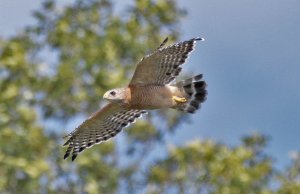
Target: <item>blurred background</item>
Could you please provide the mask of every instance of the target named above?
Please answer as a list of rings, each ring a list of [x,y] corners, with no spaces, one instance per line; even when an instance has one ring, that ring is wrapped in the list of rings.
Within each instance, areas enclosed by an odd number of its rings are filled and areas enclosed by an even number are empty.
[[[210,1],[140,0],[113,1],[109,0],[15,1],[1,0],[0,5],[0,181],[0,193],[202,193],[265,193],[300,193],[299,121],[300,111],[300,64],[300,19],[300,2],[295,0]],[[74,162],[62,159],[65,150],[62,146],[64,135],[70,132],[106,102],[101,99],[105,91],[112,88],[127,85],[137,62],[145,55],[157,47],[167,35],[172,43],[200,36],[207,40],[199,43],[183,69],[183,77],[203,73],[208,85],[208,99],[195,115],[183,114],[173,110],[151,111],[147,118],[142,119],[112,140],[96,146],[83,152]]]

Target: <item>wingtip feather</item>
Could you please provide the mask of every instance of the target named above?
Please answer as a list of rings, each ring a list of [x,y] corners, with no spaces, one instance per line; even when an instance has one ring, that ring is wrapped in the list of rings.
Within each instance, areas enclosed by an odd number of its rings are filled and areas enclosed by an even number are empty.
[[[166,37],[157,49],[160,50],[158,49],[162,49],[163,46],[164,48],[164,46],[167,42],[168,41],[168,37]]]
[[[77,155],[74,155],[73,153],[72,158],[72,162],[76,159]]]
[[[198,41],[205,41],[205,39],[200,37],[196,37],[195,40]]]
[[[70,154],[68,153],[67,153],[64,155],[64,159],[68,158]]]

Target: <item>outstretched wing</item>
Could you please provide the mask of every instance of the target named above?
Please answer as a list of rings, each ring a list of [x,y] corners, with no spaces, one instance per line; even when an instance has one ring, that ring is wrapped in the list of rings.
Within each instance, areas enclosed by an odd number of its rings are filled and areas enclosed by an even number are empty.
[[[147,111],[141,110],[127,109],[116,104],[110,103],[100,110],[92,115],[77,128],[66,137],[70,137],[64,145],[64,146],[68,146],[64,158],[65,160],[71,153],[72,157],[72,162],[77,156],[77,155],[85,149],[113,137],[118,133],[125,127],[132,123],[143,114]]]
[[[135,72],[129,85],[146,85],[151,84],[164,85],[170,83],[180,73],[181,69],[180,65],[184,64],[189,54],[194,48],[196,41],[201,40],[205,40],[201,38],[195,38],[182,42],[163,48],[167,41],[167,37],[160,46],[152,53],[144,57],[138,64],[136,68]]]

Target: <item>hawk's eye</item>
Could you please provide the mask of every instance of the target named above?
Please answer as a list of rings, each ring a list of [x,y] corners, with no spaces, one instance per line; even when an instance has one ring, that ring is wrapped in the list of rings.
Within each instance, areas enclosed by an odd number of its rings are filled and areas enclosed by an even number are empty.
[[[110,93],[113,97],[114,95],[115,97],[116,93],[115,91],[111,91]]]

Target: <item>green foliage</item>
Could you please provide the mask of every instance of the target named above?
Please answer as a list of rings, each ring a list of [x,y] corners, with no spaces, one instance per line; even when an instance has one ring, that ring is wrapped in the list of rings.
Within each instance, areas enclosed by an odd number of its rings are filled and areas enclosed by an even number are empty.
[[[171,148],[170,153],[167,158],[159,162],[149,170],[148,181],[153,184],[153,188],[158,193],[165,193],[171,189],[179,193],[226,193],[230,194],[239,193],[265,193],[267,188],[268,178],[272,172],[272,164],[270,159],[266,156],[260,158],[259,154],[249,147],[244,145],[242,145],[232,148],[222,144],[217,144],[209,139],[204,141],[194,141],[189,143],[183,147],[179,147]]]
[[[179,9],[175,0],[137,0],[130,6],[117,13],[112,2],[108,0],[79,0],[60,9],[53,0],[43,1],[41,8],[33,13],[37,24],[28,27],[17,36],[7,39],[0,39],[0,178],[0,193],[172,193],[296,193],[300,190],[299,179],[299,157],[295,158],[284,173],[276,170],[270,156],[264,152],[267,140],[259,135],[246,137],[241,145],[231,147],[208,140],[191,142],[184,146],[167,148],[164,135],[173,131],[183,118],[175,111],[160,111],[149,115],[145,120],[141,120],[123,133],[122,139],[107,142],[87,150],[73,163],[63,160],[62,137],[67,132],[63,129],[78,116],[85,117],[98,109],[98,105],[102,105],[101,97],[105,90],[127,84],[137,61],[146,53],[156,48],[167,34],[172,40],[178,39],[178,23],[185,14],[185,10]],[[154,152],[158,149],[165,151],[164,159],[158,159]],[[278,183],[278,188],[269,187],[274,183]]]
[[[299,193],[300,189],[300,165],[300,156],[299,152],[292,152],[292,163],[285,172],[281,173],[278,173],[278,176],[280,184],[281,187],[278,190],[278,194],[295,194]]]

